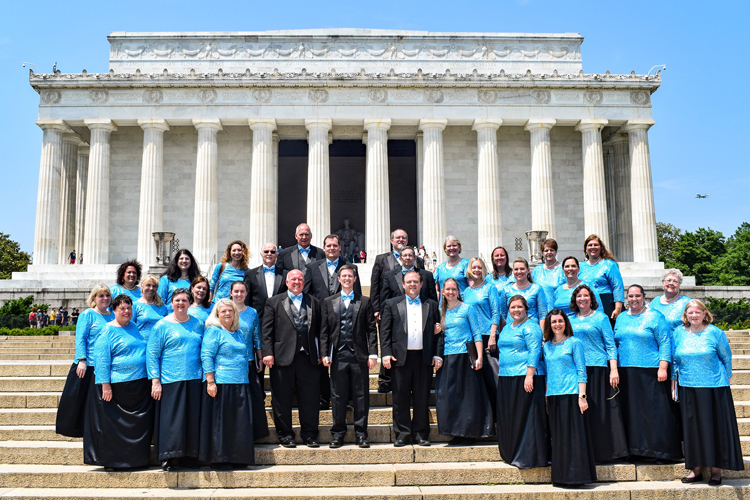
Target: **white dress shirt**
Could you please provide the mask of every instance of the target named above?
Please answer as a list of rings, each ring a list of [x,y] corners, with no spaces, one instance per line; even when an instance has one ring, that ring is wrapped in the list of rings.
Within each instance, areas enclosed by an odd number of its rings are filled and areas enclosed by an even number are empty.
[[[267,296],[269,298],[273,296],[273,289],[275,278],[275,272],[264,272],[264,277],[266,286]]]
[[[422,314],[422,309],[421,304],[409,304],[407,299],[407,331],[408,335],[407,350],[419,350],[423,349]]]

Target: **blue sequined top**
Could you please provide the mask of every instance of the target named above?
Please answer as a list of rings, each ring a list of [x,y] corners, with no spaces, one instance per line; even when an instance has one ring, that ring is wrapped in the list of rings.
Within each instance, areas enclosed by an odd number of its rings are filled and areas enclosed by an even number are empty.
[[[624,289],[623,280],[617,262],[610,259],[602,259],[592,267],[586,260],[580,263],[579,279],[593,287],[595,291],[601,294],[613,294],[613,298],[614,302],[624,302]]]
[[[147,340],[156,323],[168,314],[167,309],[165,305],[157,306],[154,304],[146,304],[140,300],[133,303],[133,314],[132,321],[135,323],[145,340]]]
[[[208,307],[197,306],[193,305],[189,307],[188,312],[189,315],[198,319],[204,324],[208,318],[213,308],[214,304],[210,302],[210,306]]]
[[[591,366],[606,367],[608,364],[608,360],[617,360],[617,351],[615,343],[614,334],[608,317],[599,309],[586,317],[582,317],[579,315],[574,315],[569,318],[574,334],[575,338],[579,339],[583,345],[585,352],[586,365]]]
[[[95,344],[102,330],[106,327],[107,323],[115,319],[114,313],[110,312],[106,315],[102,315],[92,308],[89,308],[80,313],[76,326],[75,355],[74,364],[83,358],[88,366],[94,367],[95,363]]]
[[[478,321],[477,308],[462,302],[461,306],[446,310],[444,338],[444,356],[450,355],[467,353],[466,341],[481,342],[481,330],[477,329]]]
[[[95,371],[95,378],[96,384],[109,383],[119,383],[142,379],[147,377],[146,364],[146,342],[134,324],[130,322],[127,326],[123,327],[108,324],[101,333],[96,343],[96,355],[97,363]]]
[[[551,341],[545,342],[543,349],[546,369],[547,396],[579,394],[578,383],[587,383],[586,363],[583,344],[577,337],[570,337],[559,344],[555,344]]]
[[[466,273],[468,266],[470,260],[463,258],[452,268],[448,268],[447,261],[439,264],[434,272],[435,279],[440,289],[442,290],[444,281],[449,278],[455,278],[458,284],[459,290],[463,295],[464,289],[468,287],[468,280],[466,277]]]
[[[261,350],[261,335],[259,321],[259,316],[254,308],[247,306],[245,310],[239,313],[239,328],[243,335],[247,346],[256,350]],[[253,353],[250,353],[251,359],[255,359]]]
[[[671,304],[662,304],[661,301],[663,295],[659,295],[650,302],[649,307],[662,313],[667,321],[670,325],[670,332],[674,331],[675,328],[683,326],[682,321],[682,314],[687,304],[691,300],[687,295],[682,295]]]
[[[528,367],[538,368],[542,346],[542,330],[538,323],[529,319],[517,326],[513,326],[512,322],[508,322],[498,336],[497,344],[498,354],[499,376],[526,376]]]
[[[147,355],[146,359],[149,379],[158,378],[164,384],[188,380],[201,379],[203,375],[201,363],[201,345],[205,328],[201,321],[193,317],[184,323],[176,323],[163,319],[157,323],[148,340]]]
[[[204,374],[213,372],[216,384],[244,384],[249,383],[248,371],[249,367],[248,349],[245,343],[243,333],[239,330],[232,332],[215,325],[208,328],[204,335],[203,343],[201,349],[201,361]]]
[[[541,286],[545,292],[548,305],[553,303],[555,299],[555,289],[568,281],[563,272],[563,269],[561,264],[551,270],[547,270],[543,264],[535,266],[531,274],[533,282]]]
[[[674,369],[680,386],[689,387],[725,387],[730,385],[729,380],[732,376],[732,353],[725,333],[714,325],[710,325],[701,333],[693,333],[682,326],[675,329],[673,333],[674,342],[673,355]]]
[[[157,292],[165,305],[167,307],[168,313],[172,313],[173,309],[171,303],[172,296],[174,291],[181,288],[190,289],[190,281],[181,279],[174,282],[170,281],[166,275],[160,278]]]
[[[554,301],[550,310],[554,308],[558,308],[568,315],[569,318],[577,314],[571,310],[570,306],[573,293],[577,286],[568,290],[563,285],[559,285],[554,292]],[[602,302],[600,296],[593,287],[591,287],[599,309],[602,309]]]
[[[545,294],[541,286],[535,283],[532,283],[526,288],[522,290],[515,289],[515,284],[509,285],[502,290],[500,298],[501,302],[501,316],[508,321],[510,299],[516,295],[522,295],[526,300],[529,308],[527,313],[529,318],[534,321],[538,322],[544,319],[549,311]]]
[[[510,284],[516,282],[515,277],[511,274],[504,276],[499,276],[495,280],[493,273],[489,273],[485,278],[485,281],[495,286],[499,293],[504,288]]]
[[[210,291],[214,294],[213,303],[215,303],[222,298],[230,298],[230,291],[232,283],[236,281],[243,281],[246,269],[238,269],[229,264],[225,266],[224,272],[220,274],[221,270],[221,264],[217,264],[212,274],[210,281]]]
[[[112,299],[113,299],[122,294],[126,295],[131,298],[134,303],[143,296],[140,287],[137,287],[133,290],[129,290],[122,286],[117,284],[116,284],[109,287],[111,294]]]
[[[467,287],[462,293],[463,302],[471,306],[475,311],[477,319],[476,327],[481,335],[490,335],[491,325],[500,325],[500,297],[496,288],[492,285],[485,282],[482,286],[477,288]]]
[[[615,339],[618,356],[618,366],[629,367],[645,367],[650,368],[659,367],[660,360],[671,362],[671,345],[669,327],[663,315],[659,312],[648,308],[635,316],[626,311],[618,316],[615,325]]]

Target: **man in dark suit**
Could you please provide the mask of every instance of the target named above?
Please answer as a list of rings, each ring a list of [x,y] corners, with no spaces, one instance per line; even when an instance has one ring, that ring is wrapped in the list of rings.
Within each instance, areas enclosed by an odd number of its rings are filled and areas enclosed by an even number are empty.
[[[277,434],[283,447],[296,448],[292,426],[292,402],[295,393],[297,397],[302,440],[310,448],[319,448],[318,434],[319,416],[319,368],[320,358],[318,349],[321,318],[319,301],[314,297],[303,292],[304,278],[301,271],[295,269],[288,272],[286,280],[287,293],[274,296],[266,301],[262,325],[262,344],[263,362],[269,368],[272,396],[272,407]]]
[[[369,372],[377,363],[377,327],[369,298],[354,291],[354,284],[357,280],[356,270],[353,265],[345,264],[338,269],[338,280],[341,285],[341,293],[330,296],[322,302],[321,351],[324,366],[330,367],[331,391],[333,420],[331,448],[338,448],[342,446],[347,427],[346,422],[347,404],[351,393],[354,410],[354,426],[357,445],[361,448],[370,448],[367,439],[367,425],[369,406]]]
[[[247,286],[248,292],[245,302],[246,305],[254,308],[257,312],[259,316],[259,320],[262,321],[265,308],[265,304],[268,298],[286,291],[286,286],[280,268],[276,265],[278,256],[276,244],[268,242],[261,248],[261,253],[263,264],[255,268],[250,269],[245,272],[244,280]]]
[[[390,271],[384,275],[381,293],[381,297],[384,301],[394,297],[406,295],[403,284],[403,275],[409,271],[417,271],[422,277],[423,285],[421,288],[420,297],[423,301],[427,299],[431,299],[437,302],[438,298],[437,296],[434,277],[432,273],[423,269],[419,269],[415,267],[415,252],[413,248],[406,246],[402,251],[400,257],[401,267]]]
[[[393,409],[393,425],[396,436],[394,447],[403,447],[413,439],[419,446],[429,446],[429,397],[434,366],[438,370],[442,365],[442,359],[435,354],[442,351],[443,337],[435,335],[436,324],[440,322],[440,315],[437,303],[430,299],[423,301],[419,297],[422,285],[422,275],[415,271],[411,271],[402,276],[406,296],[389,299],[383,305],[380,328],[382,362],[387,368],[392,369]],[[414,404],[413,417],[410,416],[410,401]]]
[[[292,269],[298,269],[305,273],[307,264],[315,261],[324,259],[324,253],[322,249],[311,245],[312,234],[309,226],[305,223],[302,223],[297,226],[295,233],[296,245],[286,248],[279,253],[277,265],[283,276]]]

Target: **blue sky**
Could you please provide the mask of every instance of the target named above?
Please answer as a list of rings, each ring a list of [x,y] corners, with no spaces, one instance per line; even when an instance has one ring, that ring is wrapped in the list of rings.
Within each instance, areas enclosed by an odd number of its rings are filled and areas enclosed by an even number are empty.
[[[0,24],[0,152],[0,174],[4,181],[0,198],[0,231],[11,235],[27,251],[32,251],[42,132],[35,124],[39,96],[28,86],[28,71],[20,66],[24,60],[36,64],[42,72],[50,72],[55,61],[62,73],[107,72],[109,47],[106,37],[111,31],[237,31],[344,27],[442,31],[580,33],[585,37],[582,52],[585,73],[646,73],[654,64],[667,64],[661,87],[652,97],[656,125],[649,131],[657,219],[688,230],[709,226],[730,236],[743,221],[750,221],[750,175],[747,134],[750,99],[745,85],[750,75],[750,37],[746,23],[750,9],[742,2],[672,2],[650,1],[609,2],[520,0],[502,1],[318,1],[231,1],[211,2],[186,0],[45,2],[4,2]],[[712,194],[707,200],[695,200],[696,192]]]

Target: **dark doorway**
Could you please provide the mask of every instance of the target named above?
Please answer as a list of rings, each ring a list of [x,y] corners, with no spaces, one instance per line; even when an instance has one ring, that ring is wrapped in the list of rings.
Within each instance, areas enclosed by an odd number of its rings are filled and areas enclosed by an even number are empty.
[[[296,226],[306,220],[308,152],[308,144],[306,140],[281,140],[279,144],[278,189],[278,244],[285,248],[297,244],[294,237]]]
[[[360,140],[334,140],[329,149],[330,161],[331,201],[331,229],[333,233],[344,227],[343,219],[349,219],[351,228],[364,234],[366,225],[365,217],[366,211],[365,205],[366,181],[366,145]]]
[[[417,220],[418,216],[416,195],[417,191],[416,146],[415,140],[388,140],[390,219],[391,227],[388,231],[398,228],[404,229],[409,236],[410,245],[417,245]]]

